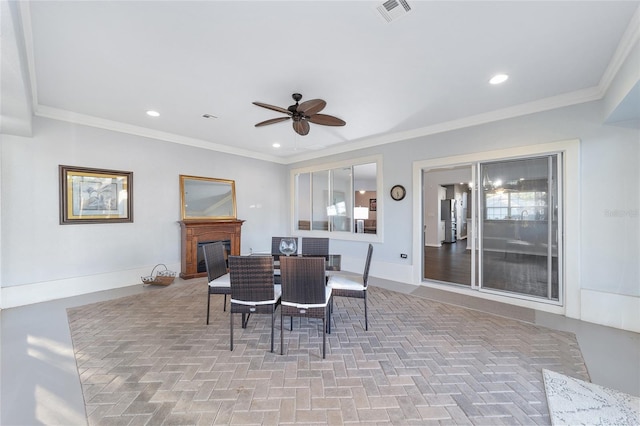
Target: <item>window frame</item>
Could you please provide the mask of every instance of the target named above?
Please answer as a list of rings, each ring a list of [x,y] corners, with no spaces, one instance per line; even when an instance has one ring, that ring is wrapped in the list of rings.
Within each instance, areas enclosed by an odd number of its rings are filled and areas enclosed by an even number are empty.
[[[374,242],[383,242],[384,228],[384,197],[382,197],[383,184],[382,175],[383,158],[382,155],[375,155],[353,159],[334,162],[324,163],[303,167],[290,169],[290,232],[292,236],[321,237],[327,237],[338,240]],[[298,189],[296,185],[298,174],[319,172],[326,171],[330,172],[335,169],[358,166],[359,165],[376,163],[376,195],[377,199],[376,214],[376,234],[356,233],[355,225],[349,232],[343,231],[319,230],[300,230],[297,226],[299,220],[298,215]],[[353,175],[350,182],[353,188]],[[353,210],[351,216],[353,219]],[[329,187],[329,191],[333,190]]]

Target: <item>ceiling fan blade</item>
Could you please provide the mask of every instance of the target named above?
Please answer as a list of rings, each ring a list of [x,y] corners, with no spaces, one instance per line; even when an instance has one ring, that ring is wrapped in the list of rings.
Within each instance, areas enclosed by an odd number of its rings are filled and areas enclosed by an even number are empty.
[[[271,105],[259,102],[253,102],[253,104],[258,106],[286,114],[290,116],[293,114],[288,110],[287,109]]]
[[[314,99],[313,100],[309,100],[302,103],[297,107],[297,111],[307,116],[311,116],[319,112],[326,107],[326,103],[323,99]]]
[[[315,114],[308,118],[309,121],[315,124],[331,126],[345,126],[346,122],[336,117],[330,115],[320,114]]]
[[[294,121],[293,124],[294,131],[299,134],[303,136],[308,134],[310,129],[309,123],[305,120],[301,120],[297,121]]]
[[[284,121],[288,120],[292,117],[281,117],[277,118],[271,119],[255,124],[255,127],[259,127],[267,125],[273,124]]]

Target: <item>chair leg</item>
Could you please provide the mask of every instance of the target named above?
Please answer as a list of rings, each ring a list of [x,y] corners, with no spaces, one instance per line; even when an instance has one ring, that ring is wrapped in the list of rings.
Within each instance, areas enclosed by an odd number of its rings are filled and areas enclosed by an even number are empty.
[[[328,314],[328,333],[331,334],[332,312],[332,308],[331,310]],[[333,307],[333,296],[331,296],[331,307]]]
[[[225,295],[224,293],[224,300],[223,311],[226,311],[227,297],[226,293]]]
[[[290,329],[292,332],[293,328],[293,316],[291,316],[290,319]]]
[[[209,293],[208,292],[207,309],[207,313],[206,322],[207,326],[209,324],[210,306],[210,298],[211,294]]]
[[[274,328],[275,314],[275,310],[276,309],[272,310],[271,325],[271,353],[275,352],[274,351]]]
[[[324,360],[326,356],[326,321],[324,317],[323,319],[323,350],[322,348],[323,353],[322,356]]]
[[[283,337],[284,331],[283,324],[283,320],[282,307],[281,310],[280,320],[281,336],[281,350],[280,354],[283,355],[283,344],[284,340]]]
[[[365,322],[365,331],[368,331],[368,321],[367,302],[367,294],[365,290],[364,297],[364,304]]]
[[[229,314],[230,318],[230,351],[233,351],[233,313],[231,313]]]

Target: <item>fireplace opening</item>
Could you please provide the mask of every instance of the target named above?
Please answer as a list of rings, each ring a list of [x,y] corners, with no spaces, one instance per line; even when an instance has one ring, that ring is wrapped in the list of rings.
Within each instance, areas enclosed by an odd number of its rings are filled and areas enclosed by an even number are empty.
[[[227,268],[228,266],[228,258],[231,253],[231,240],[214,240],[212,241],[208,241],[198,242],[197,249],[197,272],[199,273],[203,272],[206,273],[206,266],[202,246],[206,244],[217,242],[222,242],[225,248],[225,259],[227,262]]]

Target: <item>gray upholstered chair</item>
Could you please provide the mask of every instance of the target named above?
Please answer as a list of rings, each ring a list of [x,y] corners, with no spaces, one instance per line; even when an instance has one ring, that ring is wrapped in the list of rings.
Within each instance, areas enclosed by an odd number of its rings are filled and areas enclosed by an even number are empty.
[[[210,298],[212,294],[224,294],[224,299],[223,310],[226,310],[226,305],[227,295],[231,293],[230,286],[230,277],[228,273],[227,265],[225,257],[225,248],[223,242],[214,242],[202,246],[208,279],[208,285],[207,316],[206,323],[209,324],[210,310]]]
[[[231,296],[230,307],[230,350],[233,351],[233,337],[234,313],[242,313],[242,326],[246,329],[246,322],[250,314],[271,314],[271,352],[274,352],[274,333],[275,311],[280,304],[281,294],[281,285],[274,285],[274,277],[273,258],[269,256],[229,256],[229,263]]]
[[[328,261],[329,251],[329,238],[306,237],[302,237],[301,242],[302,245],[301,250],[301,254],[304,256],[324,256]]]
[[[373,249],[372,243],[368,245],[368,251],[362,276],[345,274],[340,272],[336,272],[329,276],[328,284],[332,289],[332,296],[345,297],[360,298],[364,300],[365,330],[368,330],[367,292],[368,278]],[[331,311],[333,311],[333,300],[332,298]]]
[[[331,324],[330,313],[331,287],[326,285],[325,270],[325,259],[321,257],[282,257],[280,259],[282,286],[281,315],[281,356],[283,352],[284,338],[283,316],[314,318],[322,319],[323,340],[322,357],[326,357],[326,337],[327,329],[330,333]]]

